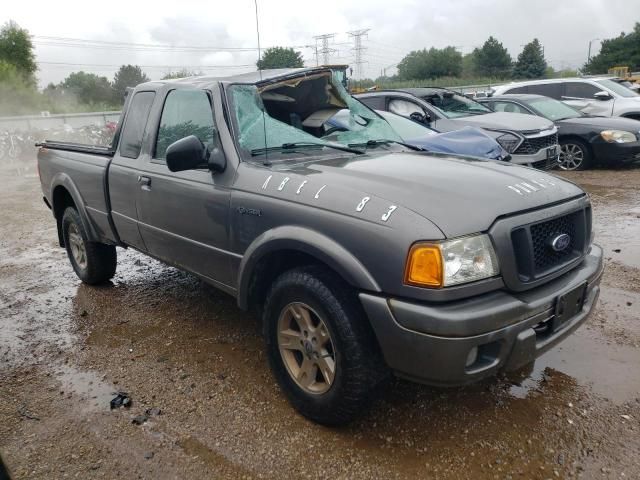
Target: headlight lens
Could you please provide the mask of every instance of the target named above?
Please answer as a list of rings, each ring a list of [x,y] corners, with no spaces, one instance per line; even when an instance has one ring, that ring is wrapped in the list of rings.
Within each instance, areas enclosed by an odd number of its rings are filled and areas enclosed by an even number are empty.
[[[509,133],[500,136],[495,139],[508,153],[512,153],[516,150],[520,143],[521,139],[515,135]]]
[[[624,143],[633,142],[637,141],[637,137],[633,133],[625,131],[615,130],[606,130],[601,132],[601,137],[606,141],[610,143]]]
[[[496,255],[488,235],[482,234],[433,244],[423,243],[415,244],[411,249],[408,256],[405,276],[405,283],[411,285],[434,288],[444,287],[478,280],[495,276],[499,273],[499,267]]]

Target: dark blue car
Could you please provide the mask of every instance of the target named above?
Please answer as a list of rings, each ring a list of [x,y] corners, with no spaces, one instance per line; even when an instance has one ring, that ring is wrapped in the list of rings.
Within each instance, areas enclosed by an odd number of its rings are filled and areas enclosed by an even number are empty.
[[[419,124],[411,120],[393,113],[376,110],[377,113],[385,119],[402,139],[406,143],[424,150],[432,152],[472,156],[495,160],[506,160],[510,158],[508,152],[503,148],[492,138],[478,128],[466,127],[455,131],[440,133],[435,130]],[[327,121],[324,127],[328,130],[341,131],[349,130],[349,111],[345,109],[340,111]]]

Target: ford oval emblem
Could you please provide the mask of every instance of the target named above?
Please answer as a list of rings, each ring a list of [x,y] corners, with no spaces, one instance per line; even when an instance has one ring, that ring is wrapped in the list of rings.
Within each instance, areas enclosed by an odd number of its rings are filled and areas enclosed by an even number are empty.
[[[570,245],[571,241],[571,237],[567,234],[562,233],[552,238],[550,244],[552,249],[557,252],[560,252],[566,249]]]

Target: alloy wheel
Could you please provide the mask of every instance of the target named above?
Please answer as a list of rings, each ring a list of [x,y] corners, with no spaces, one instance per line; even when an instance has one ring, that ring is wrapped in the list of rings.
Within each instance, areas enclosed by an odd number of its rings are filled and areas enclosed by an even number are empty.
[[[327,392],[331,387],[334,381],[336,372],[336,363],[334,345],[328,328],[323,319],[309,306],[300,302],[294,302],[285,306],[280,315],[278,322],[277,340],[280,353],[284,364],[289,374],[296,384],[306,392],[314,394],[322,394]]]
[[[559,168],[563,170],[576,170],[584,163],[585,152],[579,145],[568,143],[561,145],[560,150]]]
[[[69,246],[73,257],[75,261],[79,268],[83,269],[83,270],[87,268],[87,255],[86,250],[83,239],[81,235],[77,226],[73,223],[69,224],[68,236]]]

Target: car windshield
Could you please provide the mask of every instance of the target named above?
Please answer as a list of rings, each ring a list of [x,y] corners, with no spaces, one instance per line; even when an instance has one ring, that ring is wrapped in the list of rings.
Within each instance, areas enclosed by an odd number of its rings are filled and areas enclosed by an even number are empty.
[[[602,79],[600,80],[596,80],[596,84],[597,83],[619,95],[623,97],[636,97],[640,95],[627,87],[609,79]]]
[[[564,103],[557,100],[545,97],[529,100],[527,103],[545,117],[550,120],[554,121],[572,118],[582,117],[583,114]]]
[[[342,83],[341,72],[333,72],[326,70],[264,83],[260,85],[234,84],[229,87],[232,119],[237,143],[244,159],[250,159],[268,152],[270,159],[289,159],[294,154],[310,156],[337,152],[333,145],[366,144],[371,141],[389,140],[398,141],[402,140],[389,124],[370,109],[349,95]],[[326,130],[326,122],[341,110],[346,110],[343,128]]]
[[[423,99],[440,110],[447,118],[457,118],[472,115],[491,113],[491,110],[477,102],[466,97],[450,91],[435,91],[431,94],[422,96]]]

